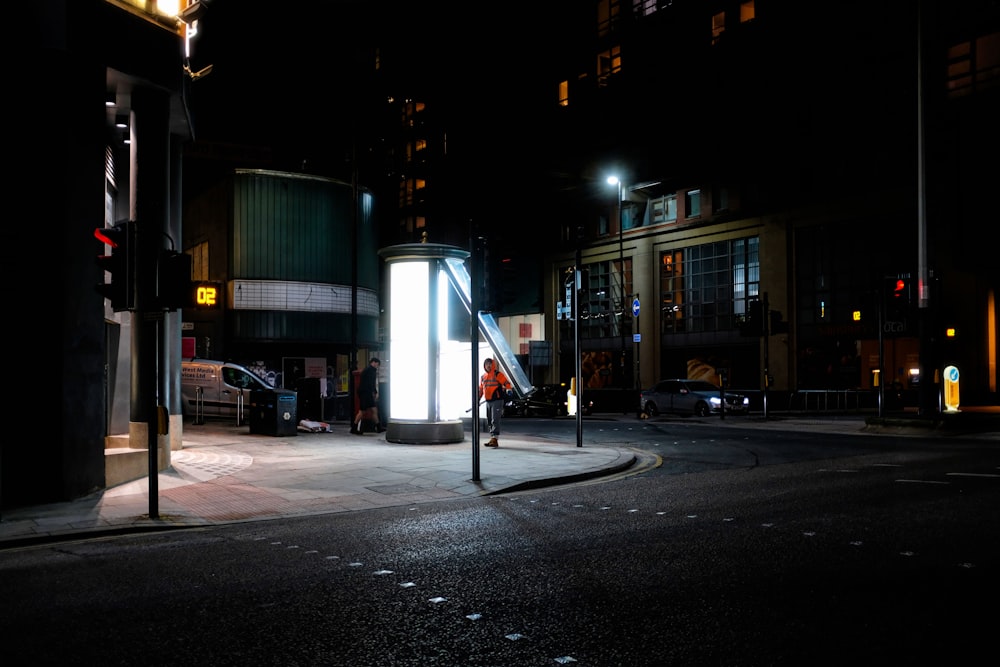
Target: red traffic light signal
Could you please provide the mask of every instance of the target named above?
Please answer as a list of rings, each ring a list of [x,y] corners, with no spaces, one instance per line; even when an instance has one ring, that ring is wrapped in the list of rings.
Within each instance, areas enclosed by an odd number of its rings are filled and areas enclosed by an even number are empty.
[[[908,335],[911,322],[912,296],[912,280],[907,273],[885,277],[883,305],[885,317],[884,318],[883,331],[891,331],[895,335]]]
[[[896,278],[892,283],[892,296],[895,301],[907,304],[911,303],[911,281],[907,278]]]
[[[135,248],[135,227],[133,221],[122,221],[111,227],[96,228],[93,236],[111,248],[110,254],[100,254],[94,260],[111,277],[108,282],[99,283],[94,287],[104,298],[110,301],[113,310],[117,312],[134,308],[133,291],[134,258]]]

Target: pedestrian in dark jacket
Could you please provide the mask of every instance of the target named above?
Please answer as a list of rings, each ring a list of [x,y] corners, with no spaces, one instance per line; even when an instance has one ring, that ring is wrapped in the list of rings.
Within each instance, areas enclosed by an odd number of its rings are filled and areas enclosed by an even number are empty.
[[[363,426],[365,421],[374,422],[376,434],[382,431],[378,408],[378,370],[380,366],[380,359],[374,356],[366,367],[361,373],[358,389],[359,410],[352,423],[351,433],[358,434],[363,434]]]

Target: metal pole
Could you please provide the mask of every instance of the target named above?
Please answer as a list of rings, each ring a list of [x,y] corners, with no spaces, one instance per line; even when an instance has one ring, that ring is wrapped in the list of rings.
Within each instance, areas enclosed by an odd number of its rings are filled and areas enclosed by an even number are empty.
[[[922,415],[931,414],[937,410],[935,403],[934,386],[936,370],[939,366],[933,339],[929,332],[931,308],[930,275],[928,260],[926,193],[926,186],[923,78],[923,51],[922,41],[923,21],[922,2],[917,2],[917,145],[918,171],[917,175],[918,195],[917,207],[918,285],[917,303],[920,381],[918,392],[918,414]]]
[[[763,401],[763,416],[765,420],[768,418],[768,397],[770,381],[769,368],[769,322],[770,316],[768,296],[767,292],[763,292],[763,301],[761,310],[763,322],[761,324],[762,328],[761,332],[764,340],[764,378]]]
[[[203,387],[199,385],[195,390],[195,414],[193,424],[196,425],[205,425]]]
[[[470,219],[470,320],[470,347],[472,388],[470,398],[472,406],[471,434],[472,438],[472,481],[480,481],[480,430],[478,388],[479,384],[479,326],[478,319],[480,299],[480,291],[484,281],[483,256],[484,238],[475,236],[475,227]]]
[[[148,457],[148,514],[150,519],[156,520],[160,518],[158,508],[158,476],[159,468],[158,407],[156,389],[157,385],[158,363],[156,344],[158,333],[158,322],[157,317],[162,318],[162,313],[137,310],[135,319],[139,320],[143,335],[146,339],[139,362],[143,370],[142,377],[142,392],[145,403]]]
[[[878,365],[879,368],[878,377],[879,384],[878,389],[878,418],[884,418],[885,384],[884,343],[884,318],[885,301],[884,286],[885,280],[883,276],[878,293],[877,299],[878,341],[878,354],[879,358]]]
[[[351,213],[352,219],[350,240],[352,251],[351,274],[351,343],[348,362],[347,418],[353,430],[355,413],[354,409],[357,399],[354,378],[358,368],[358,347],[359,327],[358,304],[359,274],[358,260],[360,249],[360,226],[358,168],[356,145],[356,140],[352,145],[352,169],[351,178],[352,206]]]
[[[636,418],[641,419],[642,410],[640,401],[638,400],[641,393],[640,368],[640,357],[641,343],[634,343],[634,381],[635,395],[634,399],[636,404]],[[634,332],[641,331],[640,324],[639,314],[635,314],[635,327]],[[634,296],[635,299],[639,300],[639,295],[637,292]]]
[[[622,179],[619,178],[617,183],[618,187],[617,194],[617,202],[620,274],[620,310],[618,319],[620,338],[620,362],[622,397],[622,414],[626,413],[626,404],[624,395],[627,389],[625,373],[625,337],[624,326],[626,311],[626,296],[625,273],[623,246],[623,236]]]
[[[579,307],[581,283],[581,251],[579,245],[580,240],[578,233],[573,282],[573,297],[572,310],[574,334],[575,374],[576,400],[576,437],[577,447],[582,447],[583,432],[582,428],[583,394],[581,382],[582,366],[580,343]]]

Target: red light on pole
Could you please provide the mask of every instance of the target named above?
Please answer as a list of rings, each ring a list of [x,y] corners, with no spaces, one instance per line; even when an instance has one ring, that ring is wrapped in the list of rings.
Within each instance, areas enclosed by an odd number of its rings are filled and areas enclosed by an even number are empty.
[[[133,242],[135,228],[133,221],[123,221],[112,227],[96,228],[93,236],[111,248],[111,253],[98,255],[94,260],[110,277],[109,282],[98,283],[95,288],[104,298],[110,301],[112,309],[116,312],[132,309],[135,305],[132,297],[133,285],[134,256],[135,248]]]

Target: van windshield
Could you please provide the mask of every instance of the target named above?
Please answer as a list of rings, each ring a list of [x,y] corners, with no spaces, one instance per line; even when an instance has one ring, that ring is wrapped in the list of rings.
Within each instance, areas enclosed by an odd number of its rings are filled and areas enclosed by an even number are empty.
[[[223,379],[225,383],[231,386],[247,389],[271,389],[272,387],[263,379],[247,371],[227,367],[223,369]]]

